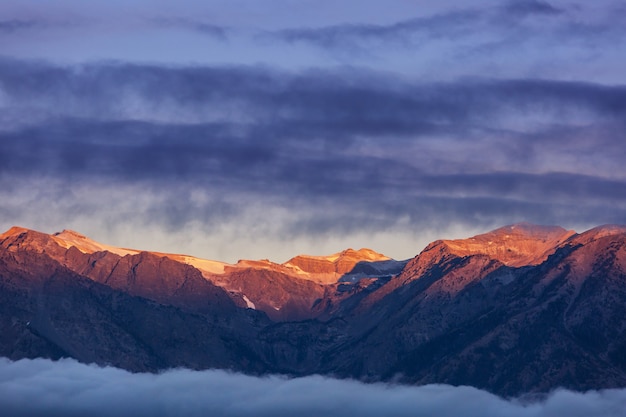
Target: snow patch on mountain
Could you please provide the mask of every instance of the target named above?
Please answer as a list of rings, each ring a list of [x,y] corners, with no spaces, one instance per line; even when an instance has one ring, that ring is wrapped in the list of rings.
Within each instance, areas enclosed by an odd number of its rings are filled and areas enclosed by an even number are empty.
[[[219,275],[224,274],[226,266],[231,266],[226,263],[218,261],[209,260],[188,256],[181,256],[180,262],[181,261],[198,269],[205,275],[205,273],[211,274],[215,274]]]
[[[246,303],[247,307],[251,309],[256,309],[256,307],[254,303],[245,295],[243,295],[243,298]]]

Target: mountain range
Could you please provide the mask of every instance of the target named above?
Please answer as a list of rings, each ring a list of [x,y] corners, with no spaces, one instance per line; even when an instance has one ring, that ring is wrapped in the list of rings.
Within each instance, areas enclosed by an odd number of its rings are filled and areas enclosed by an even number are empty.
[[[626,226],[605,225],[580,233],[558,227],[521,224],[507,226],[467,239],[434,241],[412,259],[398,261],[369,249],[350,249],[328,256],[299,255],[280,265],[266,260],[244,260],[231,264],[188,256],[127,249],[101,244],[71,230],[48,234],[14,226],[0,236],[0,355],[11,359],[72,357],[82,362],[109,365],[138,372],[180,367],[195,369],[220,368],[257,375],[275,373],[295,376],[320,374],[371,381],[390,381],[412,384],[441,383],[473,386],[506,396],[548,391],[561,387],[577,390],[626,387]]]

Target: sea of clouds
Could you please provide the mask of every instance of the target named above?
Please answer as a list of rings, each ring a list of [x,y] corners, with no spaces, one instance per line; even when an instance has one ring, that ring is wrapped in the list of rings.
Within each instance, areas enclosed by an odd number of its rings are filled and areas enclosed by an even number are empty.
[[[410,386],[374,384],[316,376],[291,379],[279,376],[256,377],[216,370],[200,371],[178,369],[156,374],[138,373],[134,374],[120,369],[81,364],[73,360],[52,361],[43,359],[11,361],[0,358],[0,408],[3,416],[94,416],[253,416],[257,417],[270,416],[439,416],[489,417],[494,416],[536,417],[626,416],[626,389],[601,390],[578,393],[565,390],[557,390],[539,400],[504,399],[485,391],[470,387],[456,387],[444,385]]]

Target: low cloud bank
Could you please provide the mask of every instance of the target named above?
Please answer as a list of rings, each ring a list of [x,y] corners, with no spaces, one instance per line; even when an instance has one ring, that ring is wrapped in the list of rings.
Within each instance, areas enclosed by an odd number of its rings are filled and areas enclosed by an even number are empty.
[[[516,400],[505,400],[489,393],[470,387],[455,387],[443,385],[431,385],[418,387],[360,383],[317,376],[292,379],[274,376],[260,378],[214,370],[206,371],[174,370],[159,374],[132,374],[116,368],[102,368],[81,364],[73,360],[51,361],[42,359],[13,361],[0,358],[0,408],[6,416],[134,416],[140,415],[163,416],[300,416],[429,416],[458,416],[471,417],[510,416],[529,417],[626,416],[626,389],[607,390],[578,393],[562,390],[555,391],[540,402],[527,403]]]

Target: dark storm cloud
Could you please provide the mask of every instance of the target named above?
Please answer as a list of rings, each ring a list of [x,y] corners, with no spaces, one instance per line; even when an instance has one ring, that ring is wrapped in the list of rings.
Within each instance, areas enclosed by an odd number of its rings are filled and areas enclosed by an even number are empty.
[[[84,365],[71,360],[55,362],[40,359],[11,362],[2,358],[0,362],[0,408],[8,415],[16,417],[92,416],[96,417],[149,415],[154,416],[200,416],[213,415],[239,417],[248,416],[345,416],[349,415],[370,416],[425,416],[450,417],[454,416],[483,417],[509,416],[513,417],[602,416],[606,417],[621,416],[626,399],[625,390],[608,390],[579,393],[559,390],[538,401],[505,400],[475,388],[432,385],[418,387],[369,384],[346,380],[336,380],[319,376],[291,379],[274,376],[260,378],[217,371],[202,371],[176,370],[157,375],[147,374],[133,374],[113,368],[100,368]]]

